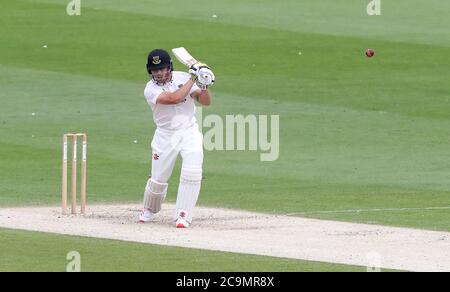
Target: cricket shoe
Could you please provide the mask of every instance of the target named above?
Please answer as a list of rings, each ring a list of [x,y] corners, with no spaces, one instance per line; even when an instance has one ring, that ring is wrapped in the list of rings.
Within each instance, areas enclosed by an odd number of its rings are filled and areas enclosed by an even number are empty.
[[[155,214],[151,212],[147,209],[143,209],[143,210],[139,215],[139,222],[144,223],[153,221],[155,218]]]
[[[180,211],[178,217],[176,221],[176,228],[188,228],[190,224],[186,219],[187,217],[187,212],[183,211]]]

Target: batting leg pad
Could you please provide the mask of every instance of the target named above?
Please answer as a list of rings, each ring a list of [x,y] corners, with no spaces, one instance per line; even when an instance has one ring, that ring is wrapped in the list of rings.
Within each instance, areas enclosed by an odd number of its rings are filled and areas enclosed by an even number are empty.
[[[150,178],[147,183],[145,190],[144,197],[144,208],[149,209],[152,213],[156,214],[161,210],[161,206],[166,196],[168,187],[168,183],[161,183],[154,180]]]
[[[202,168],[182,168],[181,172],[180,181],[177,197],[176,206],[176,211],[175,218],[177,218],[180,211],[185,211],[187,214],[187,221],[190,222],[192,221],[192,212],[197,202],[200,191],[201,186],[202,174]]]

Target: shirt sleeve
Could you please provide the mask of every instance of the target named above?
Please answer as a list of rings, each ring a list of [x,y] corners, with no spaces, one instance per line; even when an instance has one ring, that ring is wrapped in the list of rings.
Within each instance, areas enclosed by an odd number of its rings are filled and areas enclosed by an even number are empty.
[[[181,76],[180,79],[181,79],[183,84],[185,84],[190,78],[191,80],[191,75],[189,73],[183,72],[178,72],[179,76]],[[190,97],[193,92],[200,89],[196,83],[195,82],[191,89],[188,95]]]
[[[144,95],[149,105],[156,105],[158,96],[163,92],[162,88],[157,87],[153,86],[150,85],[145,88]]]
[[[194,91],[195,91],[200,89],[198,85],[195,83],[194,84],[191,89],[189,93],[190,96]]]

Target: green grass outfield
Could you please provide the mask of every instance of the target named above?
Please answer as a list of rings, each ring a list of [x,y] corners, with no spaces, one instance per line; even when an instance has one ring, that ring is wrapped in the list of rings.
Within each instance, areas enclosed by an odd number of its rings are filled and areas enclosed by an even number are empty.
[[[81,272],[118,271],[187,272],[230,272],[234,271],[277,272],[313,271],[318,272],[365,272],[368,268],[362,267],[315,262],[241,254],[172,247],[108,240],[12,230],[8,229],[0,229],[0,271],[66,271],[67,266],[71,260],[67,260],[67,254],[72,251],[78,252],[81,257]]]
[[[258,151],[218,151],[205,153],[204,182],[199,204],[276,213],[300,213],[307,217],[450,231],[450,74],[450,3],[436,0],[428,1],[410,0],[382,1],[382,16],[366,16],[367,1],[354,0],[256,1],[154,1],[140,0],[82,1],[82,16],[70,17],[66,15],[65,0],[4,0],[0,8],[0,206],[60,204],[61,134],[72,131],[83,131],[89,133],[88,183],[89,203],[140,202],[150,164],[149,146],[153,128],[150,110],[142,96],[147,77],[145,70],[146,54],[154,47],[170,48],[182,45],[213,68],[217,76],[213,105],[204,110],[204,114],[276,114],[280,116],[280,158],[274,162],[260,162]],[[175,201],[179,169],[178,165],[170,182],[168,200]],[[343,212],[325,212],[358,209],[392,209],[388,211]],[[370,59],[363,55],[368,46],[375,50],[376,56]],[[181,65],[175,62],[176,69],[185,70]]]

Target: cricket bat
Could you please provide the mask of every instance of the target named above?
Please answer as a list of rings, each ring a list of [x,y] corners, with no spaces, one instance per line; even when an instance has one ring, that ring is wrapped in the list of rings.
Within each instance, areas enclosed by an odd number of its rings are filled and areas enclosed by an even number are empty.
[[[178,60],[180,62],[188,67],[189,67],[199,62],[193,57],[190,54],[184,47],[173,48],[172,51],[173,53]]]
[[[188,67],[190,67],[199,62],[183,47],[173,48],[172,51],[173,53],[178,60],[180,62]],[[209,85],[214,83],[215,81],[215,77],[213,72],[208,68],[208,72],[202,72],[202,73],[198,75],[199,81],[201,84],[205,85]],[[203,69],[200,69],[200,73],[201,71]]]

